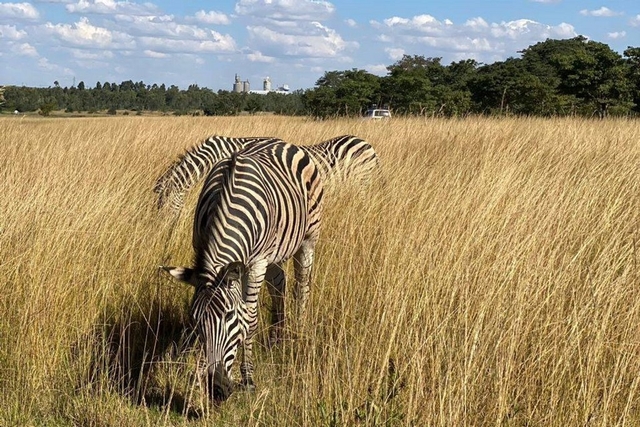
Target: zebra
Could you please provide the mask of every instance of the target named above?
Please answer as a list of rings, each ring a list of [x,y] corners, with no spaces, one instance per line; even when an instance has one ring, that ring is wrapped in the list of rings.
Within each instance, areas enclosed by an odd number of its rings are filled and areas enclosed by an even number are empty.
[[[209,173],[199,197],[194,217],[192,243],[194,250],[193,267],[161,267],[175,278],[196,287],[189,312],[197,334],[204,346],[207,368],[206,376],[210,397],[215,401],[225,401],[234,389],[231,371],[238,347],[243,345],[243,357],[240,369],[242,377],[241,386],[254,390],[252,344],[257,325],[257,302],[262,282],[266,280],[272,301],[271,312],[271,342],[277,341],[284,322],[284,297],[283,262],[290,258],[294,259],[295,279],[294,298],[297,302],[297,315],[303,316],[308,298],[310,275],[321,224],[323,185],[318,169],[307,153],[296,146],[274,138],[255,143],[219,161]]]
[[[208,138],[199,144],[189,149],[167,168],[163,174],[158,178],[154,186],[154,192],[158,194],[157,203],[159,210],[168,205],[173,214],[179,215],[184,203],[184,194],[212,169],[216,162],[231,155],[241,149],[271,139],[267,137],[230,138],[216,135]],[[343,184],[354,181],[359,184],[365,184],[371,181],[372,175],[379,165],[378,157],[373,147],[366,141],[351,135],[342,135],[314,145],[300,146],[315,163],[324,179],[325,187]]]
[[[153,191],[158,194],[157,204],[159,209],[168,205],[173,212],[179,213],[184,205],[184,193],[204,177],[213,167],[217,161],[230,156],[243,148],[256,143],[274,140],[276,138],[264,137],[234,138],[235,137],[213,136],[188,150],[169,166],[166,170],[155,182]]]

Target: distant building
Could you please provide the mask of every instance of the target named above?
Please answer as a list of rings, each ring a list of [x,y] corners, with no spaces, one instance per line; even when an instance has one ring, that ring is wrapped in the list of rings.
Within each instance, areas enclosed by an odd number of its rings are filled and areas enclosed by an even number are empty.
[[[247,80],[243,82],[241,81],[239,76],[236,73],[235,78],[235,80],[233,86],[233,92],[239,93],[248,92],[250,91],[250,82]]]
[[[263,90],[251,90],[249,80],[241,81],[240,77],[236,73],[235,80],[233,86],[233,92],[240,93],[250,93],[264,95],[268,93],[274,93],[287,94],[291,93],[288,85],[286,84],[283,85],[274,90],[272,89],[270,77],[266,77],[263,81]]]

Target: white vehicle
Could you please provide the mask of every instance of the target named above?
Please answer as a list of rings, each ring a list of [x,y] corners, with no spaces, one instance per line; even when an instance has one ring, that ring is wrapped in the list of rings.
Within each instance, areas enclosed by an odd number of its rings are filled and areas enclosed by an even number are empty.
[[[366,113],[364,117],[364,119],[369,120],[374,120],[389,119],[391,118],[391,114],[390,110],[386,109],[369,109]]]

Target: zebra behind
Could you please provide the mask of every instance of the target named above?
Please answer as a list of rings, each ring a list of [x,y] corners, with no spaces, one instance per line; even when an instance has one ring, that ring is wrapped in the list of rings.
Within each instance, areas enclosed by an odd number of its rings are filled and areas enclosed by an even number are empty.
[[[294,292],[300,316],[304,313],[308,295],[310,274],[313,263],[315,246],[320,232],[323,189],[322,181],[316,165],[306,153],[298,147],[273,139],[258,142],[233,154],[217,163],[207,177],[196,208],[193,226],[194,263],[192,268],[176,267],[162,267],[173,276],[196,287],[190,311],[197,334],[204,347],[206,357],[208,390],[214,400],[225,400],[233,390],[231,370],[239,344],[243,345],[243,358],[240,369],[244,386],[253,387],[252,339],[256,330],[258,295],[262,282],[266,279],[272,299],[272,336],[277,338],[284,322],[284,285],[282,263],[293,256],[296,282]]]
[[[217,161],[230,156],[234,153],[254,143],[274,140],[274,138],[265,137],[245,138],[238,138],[219,136],[215,136],[206,139],[200,144],[189,149],[174,162],[156,181],[153,189],[158,195],[158,208],[168,205],[172,211],[177,212],[181,210],[184,203],[183,199],[185,191],[189,190],[193,185],[203,179],[213,167]]]
[[[184,194],[204,177],[218,161],[227,157],[241,149],[269,139],[264,137],[231,138],[220,136],[211,136],[198,145],[194,146],[177,159],[158,179],[153,189],[158,195],[158,209],[168,205],[175,214],[179,214],[184,204]],[[316,164],[326,186],[335,186],[353,181],[356,185],[370,182],[373,174],[379,163],[376,152],[368,142],[351,135],[342,135],[314,145],[300,146],[301,150],[305,151]]]

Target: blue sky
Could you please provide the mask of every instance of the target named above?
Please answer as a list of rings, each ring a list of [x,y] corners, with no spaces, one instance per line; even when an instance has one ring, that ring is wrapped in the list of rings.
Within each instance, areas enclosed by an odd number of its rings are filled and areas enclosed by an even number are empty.
[[[437,1],[292,0],[182,1],[156,0],[144,1],[92,0],[37,0],[0,3],[0,84],[51,86],[55,80],[65,87],[83,80],[91,88],[98,81],[119,82],[127,80],[172,84],[185,88],[193,83],[214,89],[231,89],[236,72],[244,80],[250,80],[252,90],[261,88],[263,79],[269,75],[274,87],[287,84],[293,89],[312,87],[325,71],[358,68],[380,75],[404,54],[443,58],[444,63],[469,58],[488,63],[518,55],[517,51],[546,38],[568,38],[580,34],[605,43],[621,53],[628,46],[640,46],[640,1],[634,0],[459,0]]]

